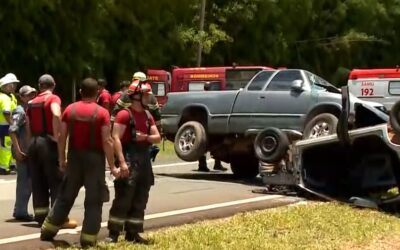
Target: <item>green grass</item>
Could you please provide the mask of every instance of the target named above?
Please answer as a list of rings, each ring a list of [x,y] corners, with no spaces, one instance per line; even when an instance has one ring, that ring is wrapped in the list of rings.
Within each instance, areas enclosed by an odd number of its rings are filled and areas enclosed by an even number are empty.
[[[396,248],[383,248],[387,249],[397,249],[400,237],[400,221],[397,217],[366,209],[357,209],[333,203],[315,203],[307,205],[277,208],[263,211],[241,214],[225,219],[197,223],[173,228],[169,228],[145,234],[148,238],[152,240],[152,244],[148,246],[135,245],[121,240],[119,244],[109,244],[99,243],[98,249],[186,249],[241,249],[354,249],[382,249],[385,245],[390,247],[392,242]]]
[[[163,142],[157,145],[160,147],[160,151],[157,156],[156,161],[156,162],[161,163],[165,162],[166,161],[178,160],[178,158],[175,153],[174,149],[174,145],[172,142],[165,140],[163,144]]]

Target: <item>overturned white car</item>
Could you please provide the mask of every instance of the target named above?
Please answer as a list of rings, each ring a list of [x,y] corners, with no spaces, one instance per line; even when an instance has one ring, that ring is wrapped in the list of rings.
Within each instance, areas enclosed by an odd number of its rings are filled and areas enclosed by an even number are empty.
[[[347,87],[343,87],[342,92],[343,103],[336,134],[312,139],[300,140],[296,133],[289,131],[281,131],[275,128],[267,128],[258,134],[255,143],[255,152],[260,161],[260,173],[265,184],[273,191],[273,187],[279,186],[294,187],[304,190],[325,199],[332,199],[352,203],[356,205],[378,208],[400,203],[400,197],[395,195],[390,198],[379,195],[393,188],[400,186],[400,146],[392,142],[388,132],[388,126],[389,116],[383,112],[377,112],[374,108],[362,103],[356,105],[354,113],[349,117],[349,95]],[[397,135],[400,135],[399,111],[400,107],[400,102],[392,108],[390,118],[393,129]]]

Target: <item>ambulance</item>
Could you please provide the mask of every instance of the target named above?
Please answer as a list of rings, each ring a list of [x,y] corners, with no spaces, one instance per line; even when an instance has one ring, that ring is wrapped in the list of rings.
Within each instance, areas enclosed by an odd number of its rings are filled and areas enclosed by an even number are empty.
[[[399,68],[388,68],[386,69],[353,69],[350,73],[348,81],[348,85],[350,93],[363,100],[377,102],[383,104],[386,108],[389,111],[396,101],[400,100],[400,72]]]
[[[236,90],[245,86],[253,77],[257,73],[262,70],[271,70],[274,68],[263,66],[222,66],[220,67],[204,67],[182,68],[177,67],[173,69],[172,74],[164,70],[159,70],[149,69],[147,72],[148,78],[152,86],[152,90],[161,106],[167,101],[167,93],[173,92],[204,91],[204,85],[207,81],[210,85],[210,91],[227,90]]]

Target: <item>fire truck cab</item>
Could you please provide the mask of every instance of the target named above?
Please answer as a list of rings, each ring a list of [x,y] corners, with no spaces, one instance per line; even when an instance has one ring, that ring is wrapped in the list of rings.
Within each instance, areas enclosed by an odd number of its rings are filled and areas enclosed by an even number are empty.
[[[384,105],[388,111],[394,104],[400,97],[400,70],[397,68],[393,68],[391,69],[356,69],[352,70],[349,76],[348,82],[349,92],[361,99],[380,103]]]
[[[170,93],[171,81],[171,75],[168,71],[162,70],[153,69],[149,69],[147,72],[147,76],[149,81],[150,81],[152,87],[152,91],[156,97],[158,102],[162,105],[166,102],[166,96],[169,91]]]
[[[172,72],[172,78],[168,71],[160,70],[147,70],[148,77],[152,85],[153,92],[156,96],[160,105],[163,105],[167,100],[166,96],[168,92],[204,91],[204,85],[209,82],[211,91],[226,90],[236,90],[244,87],[259,71],[267,69],[271,70],[271,67],[259,66],[226,66],[222,67],[206,67],[184,68],[174,68]]]

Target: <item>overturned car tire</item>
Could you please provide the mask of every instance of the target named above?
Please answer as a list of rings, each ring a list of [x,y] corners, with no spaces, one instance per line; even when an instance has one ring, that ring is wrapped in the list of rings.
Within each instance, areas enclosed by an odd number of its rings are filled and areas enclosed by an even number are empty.
[[[197,161],[202,156],[206,153],[207,147],[207,136],[204,128],[202,124],[198,122],[194,121],[190,121],[183,124],[179,129],[175,137],[174,144],[174,149],[176,153],[179,158],[185,161]]]
[[[266,128],[257,135],[255,139],[254,146],[254,150],[257,157],[260,160],[267,163],[275,163],[280,161],[284,157],[287,152],[289,145],[289,141],[287,135],[278,128]]]

